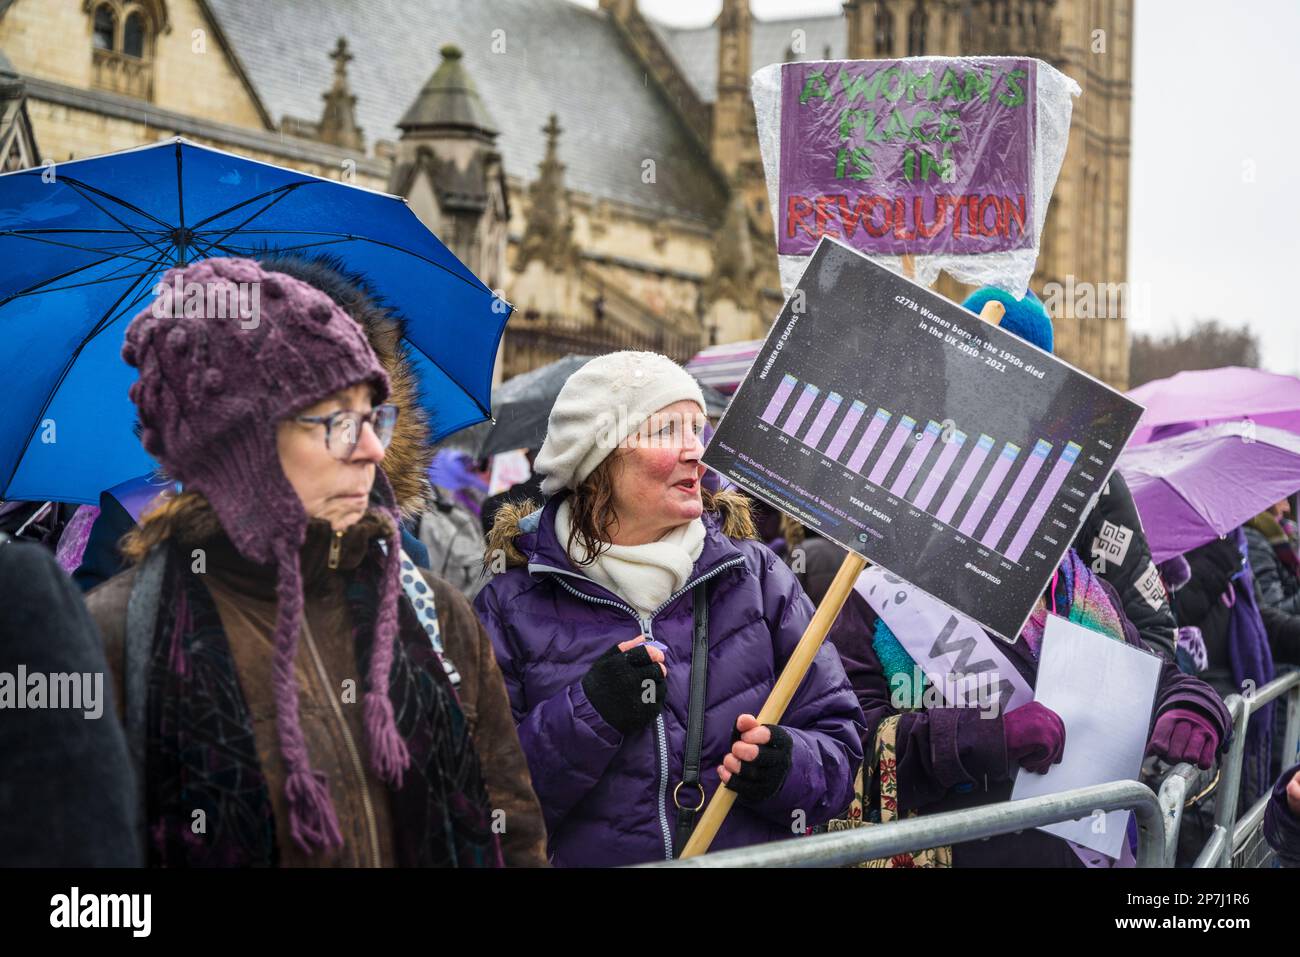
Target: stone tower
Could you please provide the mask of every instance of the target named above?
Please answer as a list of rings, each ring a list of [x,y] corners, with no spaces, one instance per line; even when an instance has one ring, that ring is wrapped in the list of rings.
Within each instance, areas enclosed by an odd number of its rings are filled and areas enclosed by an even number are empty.
[[[1114,386],[1126,387],[1128,374],[1127,295],[1127,221],[1132,89],[1132,0],[845,0],[849,58],[901,57],[911,55],[1021,55],[1042,59],[1078,81],[1084,94],[1075,101],[1067,153],[1046,215],[1037,267],[1030,284],[1052,311],[1057,354]],[[959,301],[968,290],[943,275],[935,289]]]
[[[504,282],[509,203],[501,157],[496,147],[497,129],[463,63],[461,49],[449,44],[440,49],[441,62],[397,125],[402,130],[388,191],[407,197],[413,211],[447,245],[470,270],[492,289],[501,289]]]

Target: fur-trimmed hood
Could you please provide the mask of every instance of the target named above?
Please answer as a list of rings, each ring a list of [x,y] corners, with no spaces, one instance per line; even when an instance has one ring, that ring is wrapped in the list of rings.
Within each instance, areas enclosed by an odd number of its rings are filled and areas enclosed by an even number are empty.
[[[184,546],[195,545],[217,539],[223,535],[222,523],[215,510],[201,493],[191,490],[171,496],[160,502],[142,516],[140,524],[124,537],[120,546],[121,555],[129,562],[137,563],[156,545],[169,540]],[[348,538],[389,537],[393,532],[390,517],[382,511],[373,508],[348,529]],[[326,524],[321,519],[309,523],[308,538],[328,537],[328,529],[316,528]]]
[[[518,502],[508,502],[499,508],[488,536],[485,562],[490,564],[495,555],[504,555],[507,568],[526,564],[527,559],[515,544],[517,537],[524,531],[520,522],[543,507],[531,499]],[[706,509],[705,516],[706,523],[715,524],[722,535],[732,539],[757,539],[757,529],[752,515],[750,499],[738,491],[728,489],[712,494],[713,509]]]
[[[273,252],[259,259],[263,268],[292,276],[324,292],[362,327],[373,350],[389,376],[391,384],[390,401],[401,409],[393,437],[381,465],[393,487],[398,505],[404,517],[412,517],[424,511],[429,493],[428,471],[433,455],[429,417],[423,405],[418,380],[404,339],[406,319],[386,305],[363,274],[352,272],[336,257],[325,255],[307,257]]]

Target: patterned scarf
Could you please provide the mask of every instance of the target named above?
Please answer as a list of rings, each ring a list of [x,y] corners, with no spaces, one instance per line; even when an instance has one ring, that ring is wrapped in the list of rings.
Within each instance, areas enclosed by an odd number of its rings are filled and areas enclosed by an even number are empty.
[[[1050,603],[1057,614],[1114,640],[1126,641],[1121,616],[1095,574],[1073,549],[1069,549],[1055,573],[1045,596],[1047,600],[1036,607],[1020,634],[1036,661],[1039,656]],[[900,689],[902,700],[920,700],[920,689],[911,689],[915,662],[882,619],[876,619],[873,647],[881,664],[889,687]],[[923,687],[929,681],[922,675]]]
[[[248,706],[215,602],[178,547],[168,543],[169,555],[149,665],[147,719],[146,808],[149,866],[277,866],[279,842],[267,783],[259,760]],[[389,687],[398,730],[410,755],[410,773],[390,792],[397,866],[502,867],[499,841],[491,828],[489,802],[472,739],[448,676],[410,602],[401,600]],[[369,660],[383,557],[376,542],[345,588],[358,664]],[[197,835],[191,826],[195,810],[221,825]]]

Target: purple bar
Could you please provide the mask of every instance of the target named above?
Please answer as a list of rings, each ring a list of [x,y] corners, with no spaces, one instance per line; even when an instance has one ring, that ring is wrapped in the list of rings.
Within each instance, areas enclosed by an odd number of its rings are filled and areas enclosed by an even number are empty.
[[[882,486],[886,477],[903,445],[907,440],[916,421],[908,416],[903,416],[868,477],[869,481]]]
[[[994,444],[990,436],[981,434],[977,442],[960,471],[954,484],[946,496],[936,516],[941,521],[950,523],[952,517],[986,458],[988,452]]]
[[[920,509],[927,509],[937,490],[965,441],[966,434],[958,430],[953,433],[951,440],[947,442],[938,459],[929,472],[913,504]]]
[[[1071,469],[1081,450],[1080,446],[1073,442],[1067,442],[1065,447],[1031,506],[1005,554],[1011,561],[1018,561],[1030,539]]]
[[[805,384],[804,389],[782,428],[784,432],[794,438],[807,413],[819,391],[816,387],[810,384]]]
[[[922,437],[916,444],[906,461],[904,467],[890,489],[892,494],[904,496],[928,454],[940,432],[941,426],[932,420],[927,424]]]
[[[778,415],[791,394],[797,382],[797,378],[786,373],[765,410],[759,418],[767,424],[775,426]]]
[[[1007,441],[981,486],[958,530],[965,535],[972,535],[985,513],[994,495],[1000,487],[1020,451],[1019,447]]]
[[[980,543],[991,549],[995,549],[1038,472],[1052,450],[1051,444],[1039,438],[1030,456],[1023,465],[1012,486],[995,515]]]
[[[850,470],[859,471],[861,467],[872,450],[877,440],[891,417],[891,413],[879,407],[875,413],[872,421],[858,444],[847,465]]]
[[[826,455],[833,459],[838,459],[851,434],[856,427],[866,408],[862,402],[854,400],[848,413],[838,429],[830,445],[826,451]]]
[[[831,391],[821,407],[815,419],[804,440],[811,447],[816,448],[830,422],[838,410],[842,400],[841,396]]]

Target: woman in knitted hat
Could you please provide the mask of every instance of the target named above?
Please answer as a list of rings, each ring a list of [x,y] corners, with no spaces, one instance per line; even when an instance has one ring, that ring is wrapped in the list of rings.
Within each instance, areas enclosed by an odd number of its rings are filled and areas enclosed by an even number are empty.
[[[791,837],[844,809],[861,755],[861,715],[837,655],[831,647],[821,649],[780,725],[759,725],[756,716],[814,610],[787,567],[754,536],[747,500],[737,493],[702,490],[704,402],[699,385],[675,362],[654,353],[619,352],[591,360],[566,382],[554,405],[535,469],[544,476],[545,507],[505,505],[494,523],[486,559],[492,576],[474,601],[494,643],[548,829],[551,860],[556,865],[615,865],[669,859],[679,854],[705,801],[724,782],[740,796],[714,843],[719,849]]]
[[[462,709],[455,687],[464,678],[442,651],[442,630],[464,628],[473,615],[458,593],[416,570],[399,548],[399,517],[392,487],[379,467],[401,410],[386,403],[391,383],[361,329],[329,296],[305,282],[242,259],[210,259],[166,274],[161,288],[196,289],[204,308],[184,309],[165,294],[133,319],[122,356],[140,372],[130,391],[143,427],[143,444],[185,491],[145,516],[122,550],[139,563],[90,593],[87,601],[105,640],[144,797],[142,828],[149,863],[156,865],[374,866],[413,865],[497,866],[503,861],[495,815],[498,788],[488,787],[474,742],[478,725],[505,704],[496,669],[475,666],[474,712]],[[257,289],[255,314],[228,318],[212,304],[239,301],[242,289]],[[527,829],[538,808],[531,794],[509,806],[507,826]],[[508,727],[490,739],[493,751],[518,754],[517,738]]]

